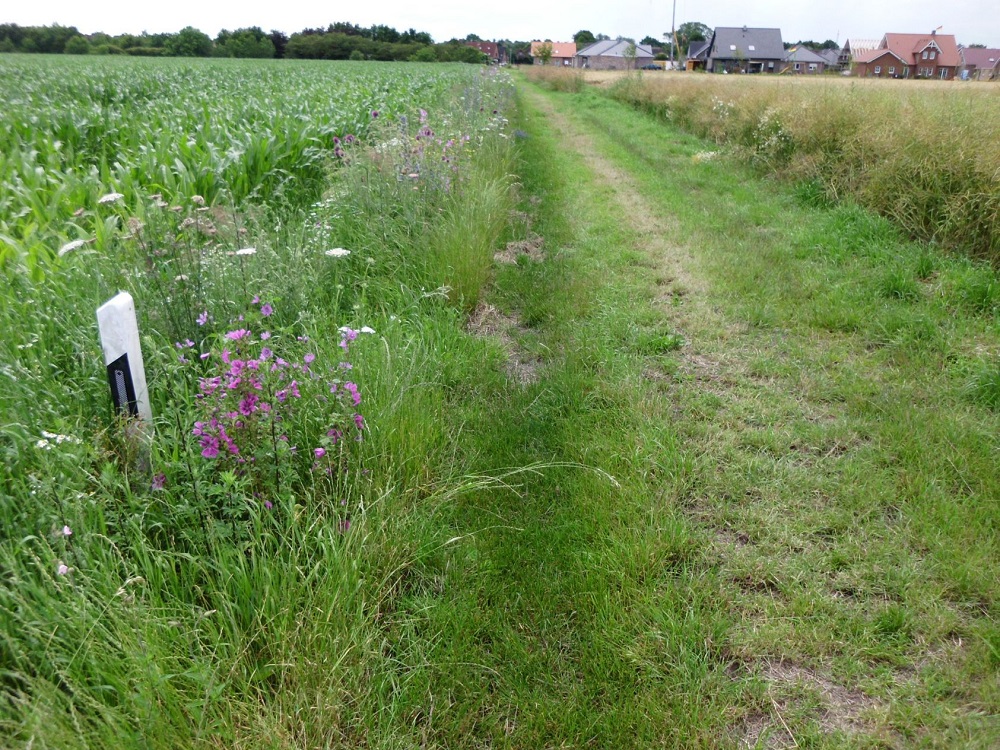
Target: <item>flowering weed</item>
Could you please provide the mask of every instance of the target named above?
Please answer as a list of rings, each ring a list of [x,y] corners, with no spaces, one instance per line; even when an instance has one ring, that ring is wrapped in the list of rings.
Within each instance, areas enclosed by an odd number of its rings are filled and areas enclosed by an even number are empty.
[[[349,327],[340,330],[338,363],[324,366],[309,337],[264,327],[275,310],[273,304],[265,301],[238,321],[238,327],[215,336],[208,351],[187,360],[199,369],[196,394],[198,417],[191,431],[201,458],[212,463],[212,476],[229,475],[239,489],[237,503],[252,502],[269,508],[280,495],[303,490],[333,492],[349,467],[351,444],[362,440],[366,423],[360,409],[362,400],[359,386],[345,375],[354,368],[349,359],[350,348],[358,333]],[[189,340],[179,346],[194,349]]]

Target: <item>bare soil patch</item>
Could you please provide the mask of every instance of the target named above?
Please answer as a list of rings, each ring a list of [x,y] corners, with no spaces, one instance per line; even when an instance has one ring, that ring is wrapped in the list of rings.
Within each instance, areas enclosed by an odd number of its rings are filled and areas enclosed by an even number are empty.
[[[498,263],[508,265],[516,264],[519,258],[523,256],[534,262],[541,262],[544,258],[543,248],[545,239],[534,233],[529,233],[525,239],[509,242],[504,249],[494,254],[494,260]]]
[[[505,370],[510,379],[522,385],[532,384],[538,380],[540,361],[536,358],[528,356],[518,344],[514,334],[525,330],[516,316],[504,314],[494,306],[481,301],[467,321],[466,330],[478,337],[492,337],[499,341],[507,355]]]

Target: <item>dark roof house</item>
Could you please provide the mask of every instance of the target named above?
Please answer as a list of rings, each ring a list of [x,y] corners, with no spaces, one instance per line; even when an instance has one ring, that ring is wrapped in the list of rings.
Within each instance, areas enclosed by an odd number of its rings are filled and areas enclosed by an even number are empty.
[[[785,68],[785,72],[804,74],[818,74],[823,72],[827,64],[827,60],[822,56],[803,46],[797,46],[789,49],[784,56]]]
[[[626,40],[605,40],[596,42],[577,52],[575,65],[580,67],[598,70],[616,70],[640,67],[651,62],[654,56],[652,50],[648,45],[634,44]]]
[[[1000,61],[1000,49],[992,48],[970,48],[960,47],[960,54],[962,62],[958,76],[963,80],[993,80],[999,70],[998,65]]]
[[[717,27],[712,36],[706,67],[709,72],[776,73],[782,71],[785,52],[780,30],[776,28],[751,28],[745,27]]]
[[[827,69],[833,69],[839,67],[841,51],[833,49],[819,50],[817,54],[824,59]]]
[[[686,61],[686,67],[687,71],[702,70],[706,69],[708,55],[711,45],[711,39],[704,41],[692,41],[689,45]]]

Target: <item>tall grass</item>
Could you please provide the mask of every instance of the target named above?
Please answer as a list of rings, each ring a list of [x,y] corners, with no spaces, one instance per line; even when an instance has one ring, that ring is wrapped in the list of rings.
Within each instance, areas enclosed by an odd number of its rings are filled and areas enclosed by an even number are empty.
[[[815,186],[819,197],[853,200],[888,217],[915,238],[937,241],[1000,265],[1000,124],[1000,88],[958,83],[781,79],[744,76],[679,75],[626,80],[611,88],[615,97],[657,114],[691,132],[731,148],[743,158],[768,171]]]
[[[77,77],[50,75],[46,97],[16,105],[41,121],[59,121],[78,101],[100,110],[118,101],[113,79],[129,82],[133,103],[170,87],[156,106],[188,119],[191,133],[205,134],[221,121],[236,123],[260,79],[297,106],[286,118],[254,124],[252,142],[263,152],[312,119],[328,124],[331,99],[363,108],[365,138],[315,162],[272,162],[252,172],[254,149],[243,151],[247,196],[274,176],[294,190],[294,198],[235,202],[230,188],[191,201],[194,182],[168,196],[159,178],[173,167],[132,162],[137,178],[125,186],[81,165],[76,174],[55,157],[47,171],[53,212],[29,232],[17,205],[32,192],[4,187],[6,228],[18,227],[17,250],[37,234],[39,274],[25,273],[24,255],[9,256],[0,279],[0,415],[0,744],[42,747],[294,747],[416,744],[403,723],[391,722],[392,692],[407,677],[386,645],[385,620],[401,590],[436,562],[448,540],[433,511],[481,480],[466,480],[441,416],[450,386],[478,351],[460,327],[460,309],[475,300],[515,199],[504,107],[510,103],[508,81],[455,67],[430,80],[425,69],[350,69],[328,66],[277,68],[252,62],[192,69],[146,61],[91,71],[84,62]],[[325,361],[324,376],[358,384],[365,424],[361,442],[324,443],[319,417],[330,410],[329,396],[296,406],[280,424],[291,438],[284,446],[264,432],[240,453],[276,470],[257,473],[204,456],[193,427],[204,415],[198,377],[211,375],[231,328],[274,334],[264,343],[287,353],[301,380]],[[97,305],[122,287],[136,300],[156,425],[146,446],[124,439],[110,408],[93,316]],[[167,153],[181,131],[165,132],[163,142],[130,132],[119,113],[120,129],[103,133],[108,153],[126,154],[130,142]],[[58,257],[59,240],[83,227],[89,242]],[[192,174],[218,174],[206,152],[192,153]],[[371,327],[342,351],[343,327]],[[123,197],[97,204],[100,191],[118,187]],[[188,106],[214,91],[212,107]],[[388,96],[390,79],[407,95]],[[432,239],[450,252],[429,254]]]
[[[529,80],[542,85],[552,90],[577,93],[583,90],[585,82],[583,70],[544,65],[542,66],[533,66],[524,69]]]

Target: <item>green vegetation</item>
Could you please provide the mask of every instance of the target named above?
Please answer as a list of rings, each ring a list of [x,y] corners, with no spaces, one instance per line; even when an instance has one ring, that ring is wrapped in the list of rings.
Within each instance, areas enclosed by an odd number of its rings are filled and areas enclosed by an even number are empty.
[[[434,515],[460,495],[492,480],[467,477],[443,415],[451,391],[481,365],[482,345],[461,331],[459,310],[473,305],[513,207],[512,152],[502,115],[510,110],[510,83],[458,67],[389,69],[368,77],[363,66],[216,62],[189,66],[167,61],[88,61],[66,76],[68,62],[7,61],[22,93],[4,109],[5,131],[22,116],[34,121],[37,133],[16,128],[4,150],[19,167],[48,136],[64,139],[42,150],[38,184],[5,179],[0,193],[9,241],[2,281],[0,396],[0,546],[4,583],[0,590],[0,732],[4,745],[46,747],[319,746],[411,743],[415,730],[392,714],[394,687],[408,677],[384,643],[401,593],[440,559],[451,535]],[[149,445],[128,440],[112,416],[94,322],[94,308],[121,288],[137,300],[155,423]],[[268,159],[272,151],[305,154],[302,160]],[[487,211],[500,220],[469,221]]]
[[[997,87],[887,82],[805,81],[755,77],[682,76],[629,81],[615,88],[613,96],[653,113],[675,125],[732,150],[763,171],[816,185],[817,192],[828,199],[853,201],[893,220],[903,231],[920,240],[933,241],[1000,264],[1000,149],[1000,91]]]
[[[8,107],[70,147],[23,141],[19,163],[42,151],[41,203],[58,207],[34,230],[18,214],[47,215],[4,179],[0,218],[20,232],[0,276],[0,523],[0,734],[10,746],[55,747],[910,747],[994,747],[1000,735],[997,508],[999,297],[990,267],[907,239],[893,224],[806,181],[787,188],[659,119],[591,91],[524,89],[517,100],[508,79],[466,67],[87,59],[72,77],[16,60],[26,94]],[[94,307],[121,288],[136,296],[156,424],[149,442],[129,441],[110,411],[93,318]],[[193,141],[189,173],[214,174],[227,162],[241,179],[202,184],[179,176],[166,156]],[[314,149],[264,169],[243,156],[300,139]],[[97,111],[117,125],[103,137],[75,135],[67,116]],[[268,115],[241,131],[248,101]],[[162,110],[161,136],[140,121]]]
[[[455,39],[436,45],[429,34],[412,29],[402,32],[385,25],[363,27],[347,22],[337,22],[325,28],[307,28],[288,37],[281,31],[264,32],[259,26],[232,30],[222,29],[214,39],[196,28],[188,26],[176,33],[110,35],[100,32],[83,35],[74,27],[53,26],[23,27],[16,24],[0,24],[0,53],[11,52],[79,55],[83,54],[149,56],[319,59],[486,63],[485,55]]]
[[[336,143],[347,136],[366,136],[376,111],[410,111],[435,102],[461,79],[457,72],[416,66],[405,74],[395,69],[375,68],[360,76],[364,66],[282,62],[263,63],[252,68],[236,63],[21,57],[0,60],[0,83],[7,94],[0,133],[0,266],[39,276],[66,242],[87,241],[101,255],[119,232],[127,231],[126,217],[97,204],[100,196],[117,191],[142,213],[152,193],[170,205],[185,205],[197,194],[212,204],[274,206],[287,203],[301,208],[319,199],[331,163],[349,158]]]

